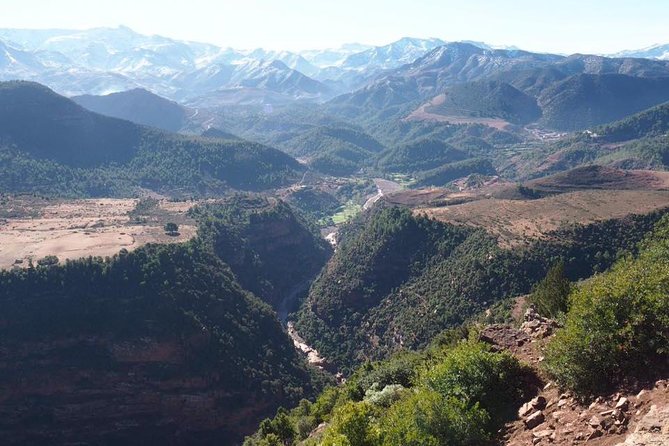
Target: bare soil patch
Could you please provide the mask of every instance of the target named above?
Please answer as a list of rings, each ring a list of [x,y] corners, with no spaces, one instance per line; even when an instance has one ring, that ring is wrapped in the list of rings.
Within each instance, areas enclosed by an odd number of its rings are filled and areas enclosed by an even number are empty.
[[[131,218],[129,214],[136,207],[138,200],[130,199],[45,200],[28,197],[3,197],[3,212],[0,218],[0,268],[26,267],[30,260],[34,262],[49,255],[56,255],[61,261],[91,256],[112,256],[122,249],[133,250],[148,243],[174,243],[188,240],[196,234],[195,222],[186,216],[186,212],[195,203],[159,201],[154,212],[140,219]],[[166,222],[176,222],[179,226],[179,234],[175,236],[166,235],[163,228]]]
[[[435,113],[430,110],[443,104],[446,96],[443,94],[436,97],[429,102],[421,106],[404,119],[407,121],[417,121],[440,122],[450,123],[455,125],[460,124],[479,124],[488,126],[496,129],[503,130],[512,125],[511,123],[499,118],[492,118],[446,115]]]
[[[457,205],[434,208],[415,209],[416,214],[425,214],[432,218],[453,224],[484,228],[490,233],[498,237],[502,246],[509,247],[517,246],[538,239],[546,238],[547,234],[569,224],[587,224],[605,220],[621,218],[633,214],[643,214],[669,207],[669,192],[665,191],[590,190],[566,193],[535,200],[513,200],[486,198]]]

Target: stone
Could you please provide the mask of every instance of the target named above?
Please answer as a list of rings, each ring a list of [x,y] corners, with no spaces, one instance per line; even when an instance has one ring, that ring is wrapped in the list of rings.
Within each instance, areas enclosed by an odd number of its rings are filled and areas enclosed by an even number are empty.
[[[523,404],[519,410],[517,415],[521,418],[523,418],[534,411],[533,407],[531,402],[526,402],[528,403]]]
[[[603,436],[603,432],[601,430],[597,429],[594,430],[594,431],[590,433],[590,434],[586,439],[586,441],[589,441],[600,437]]]
[[[588,426],[589,425],[594,428],[598,428],[602,423],[602,421],[598,416],[594,415],[593,415],[588,422]]]
[[[548,438],[552,435],[554,434],[554,430],[550,429],[544,429],[542,430],[536,431],[532,433],[533,437],[542,439],[544,438]]]
[[[612,411],[611,415],[613,419],[617,421],[621,421],[625,419],[625,416],[623,412],[619,409],[616,409]]]
[[[526,426],[528,429],[532,429],[540,425],[541,424],[545,421],[545,417],[542,411],[536,411],[536,412],[529,416],[524,422]]]
[[[629,399],[625,398],[626,397],[621,397],[618,401],[615,407],[617,409],[623,410],[624,411],[628,409],[629,405]]]
[[[641,399],[644,396],[648,394],[648,391],[646,389],[642,389],[636,396],[637,399]]]
[[[614,421],[612,418],[608,417],[601,421],[601,424],[602,428],[606,431],[610,430],[614,425]]]
[[[546,403],[546,398],[542,396],[538,396],[536,397],[530,401],[530,403],[535,409],[540,410],[544,409],[546,407],[547,401]]]

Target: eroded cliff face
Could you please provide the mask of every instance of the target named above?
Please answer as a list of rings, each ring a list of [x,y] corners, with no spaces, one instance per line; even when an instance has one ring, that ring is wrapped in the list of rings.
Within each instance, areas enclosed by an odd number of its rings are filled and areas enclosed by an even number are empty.
[[[263,418],[274,414],[279,405],[290,406],[314,391],[312,377],[270,307],[240,287],[228,267],[207,250],[194,244],[146,247],[108,261],[88,259],[58,267],[0,273],[0,445],[154,445],[238,445],[246,434],[252,433]]]
[[[207,339],[156,339],[148,338],[116,340],[109,336],[69,337],[28,342],[2,342],[0,350],[0,428],[3,444],[185,444],[232,444],[257,427],[258,420],[273,413],[277,398],[251,391],[232,391],[224,376],[211,367],[199,367],[193,364],[192,353],[207,343]]]
[[[212,241],[216,254],[229,265],[243,286],[278,310],[283,300],[296,285],[312,280],[325,264],[332,253],[331,247],[320,236],[309,229],[304,221],[285,203],[279,200],[262,197],[232,197],[224,208],[205,208],[204,215],[212,218],[207,223],[211,225]]]

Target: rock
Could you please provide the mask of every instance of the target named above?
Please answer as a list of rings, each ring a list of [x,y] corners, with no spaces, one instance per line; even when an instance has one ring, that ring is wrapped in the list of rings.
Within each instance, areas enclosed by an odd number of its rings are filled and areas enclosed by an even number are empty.
[[[545,421],[545,417],[542,411],[536,411],[536,412],[529,416],[524,422],[526,426],[528,429],[532,429],[540,425],[541,424]]]
[[[615,407],[617,409],[619,409],[623,411],[627,410],[629,406],[629,401],[627,398],[623,397],[621,397],[618,401]]]
[[[603,436],[603,432],[601,430],[597,429],[594,430],[594,431],[590,433],[590,434],[586,439],[586,441],[589,441],[600,437]]]
[[[531,402],[528,402],[522,405],[518,412],[518,417],[523,418],[529,414],[534,410],[532,405]]]
[[[603,419],[601,423],[602,428],[606,431],[610,430],[614,425],[614,421],[612,418],[608,417],[604,419]]]
[[[646,389],[642,389],[636,396],[637,399],[641,399],[644,396],[648,394],[648,391]]]
[[[602,423],[602,421],[598,416],[594,415],[593,415],[588,422],[588,426],[589,425],[594,428],[598,428]]]
[[[530,401],[530,403],[535,409],[540,410],[544,409],[546,407],[547,401],[546,403],[546,398],[542,396],[538,396],[536,397]]]
[[[625,420],[625,416],[623,412],[619,409],[614,409],[611,414],[612,418],[616,421],[621,422],[624,420]]]
[[[554,434],[554,430],[550,429],[544,429],[542,430],[536,431],[532,433],[533,437],[541,439],[545,438],[549,438],[550,436]]]
[[[614,410],[605,410],[607,411],[600,412],[599,415],[605,417],[613,414],[614,412]]]

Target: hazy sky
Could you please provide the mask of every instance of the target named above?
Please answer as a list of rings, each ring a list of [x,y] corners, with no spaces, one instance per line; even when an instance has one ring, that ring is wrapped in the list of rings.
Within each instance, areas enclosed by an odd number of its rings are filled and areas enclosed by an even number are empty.
[[[527,50],[568,53],[578,52],[605,53],[648,46],[655,43],[669,43],[669,0],[414,0],[408,1],[386,0],[238,0],[0,0],[0,28],[83,28],[126,25],[140,32],[240,48],[302,49],[332,47],[349,42],[384,44],[404,36],[423,37],[437,37],[447,40],[476,40],[498,45],[515,45]]]

